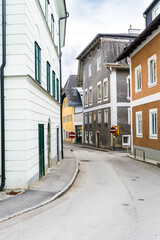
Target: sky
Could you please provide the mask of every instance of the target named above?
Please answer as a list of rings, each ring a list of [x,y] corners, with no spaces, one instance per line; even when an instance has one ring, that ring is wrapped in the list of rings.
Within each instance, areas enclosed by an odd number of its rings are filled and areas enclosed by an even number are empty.
[[[66,0],[66,6],[69,13],[69,17],[67,20],[67,24],[65,46],[62,50],[62,85],[63,87],[68,78],[72,74],[77,74],[78,70],[78,61],[76,58],[83,50],[93,39],[98,33],[127,33],[130,25],[134,28],[144,30],[145,26],[145,20],[143,16],[143,13],[152,1],[153,0]]]

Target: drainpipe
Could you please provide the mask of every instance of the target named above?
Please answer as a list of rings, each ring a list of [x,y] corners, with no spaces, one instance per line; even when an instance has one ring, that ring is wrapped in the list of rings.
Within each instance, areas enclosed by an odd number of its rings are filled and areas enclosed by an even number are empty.
[[[6,64],[6,0],[2,0],[2,63],[0,71],[1,77],[1,180],[0,191],[4,188],[5,184],[5,118],[4,114],[5,110],[4,101],[4,68]]]
[[[62,160],[64,158],[63,149],[63,137],[62,122],[62,106],[63,102],[62,97],[62,73],[61,58],[62,58],[61,53],[61,36],[60,32],[61,30],[60,21],[64,19],[67,19],[69,17],[69,13],[67,11],[67,15],[64,17],[60,18],[58,22],[59,24],[59,58],[60,74],[60,102],[61,106],[60,107],[60,113],[61,129],[61,156]]]

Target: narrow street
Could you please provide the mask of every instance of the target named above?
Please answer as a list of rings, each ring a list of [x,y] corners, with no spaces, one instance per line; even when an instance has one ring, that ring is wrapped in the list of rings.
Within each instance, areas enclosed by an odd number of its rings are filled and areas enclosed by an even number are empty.
[[[160,169],[154,166],[133,160],[127,157],[127,153],[117,152],[106,152],[83,148],[73,147],[73,151],[80,164],[80,171],[74,184],[68,192],[55,201],[36,210],[27,213],[0,224],[0,240],[66,240],[160,240]]]

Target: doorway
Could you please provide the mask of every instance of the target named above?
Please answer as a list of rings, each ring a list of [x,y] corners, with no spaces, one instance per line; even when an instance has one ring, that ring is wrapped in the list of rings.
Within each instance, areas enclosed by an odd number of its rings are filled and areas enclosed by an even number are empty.
[[[51,165],[51,122],[49,118],[48,125],[48,129],[47,127],[48,132],[47,137],[48,153],[48,166],[50,169]]]
[[[41,179],[45,174],[45,168],[44,153],[44,126],[43,124],[39,124],[38,126],[39,136],[39,179]]]
[[[59,128],[57,128],[57,162],[58,164],[60,160],[59,155]]]
[[[98,131],[96,134],[96,147],[99,148],[100,140],[100,133]]]

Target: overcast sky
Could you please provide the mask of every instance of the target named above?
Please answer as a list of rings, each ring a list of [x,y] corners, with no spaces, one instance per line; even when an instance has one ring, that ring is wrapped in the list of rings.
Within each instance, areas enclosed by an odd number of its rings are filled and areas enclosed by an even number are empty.
[[[71,14],[67,20],[66,41],[65,46],[62,50],[63,53],[62,58],[62,85],[64,85],[70,74],[77,74],[78,66],[78,62],[76,58],[81,52],[92,40],[98,33],[127,33],[130,25],[134,28],[138,28],[143,30],[145,26],[145,20],[142,14],[152,1],[153,0],[66,0],[67,11]]]

